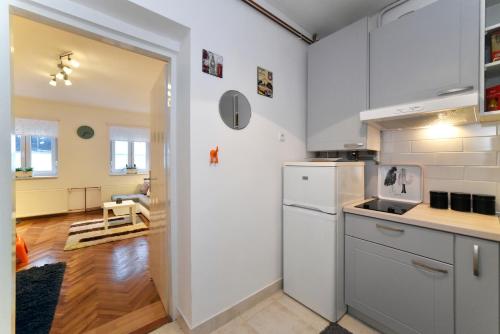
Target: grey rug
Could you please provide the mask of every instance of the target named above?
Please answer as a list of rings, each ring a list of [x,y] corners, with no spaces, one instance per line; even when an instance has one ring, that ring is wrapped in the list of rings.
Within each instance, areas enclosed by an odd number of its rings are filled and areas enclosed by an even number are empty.
[[[51,326],[55,311],[57,305],[66,265],[67,264],[61,262],[53,264],[47,264],[41,267],[35,267],[25,270],[20,271],[16,273],[16,334],[46,334],[50,332]]]
[[[352,333],[336,323],[330,323],[330,325],[325,328],[320,334],[352,334]]]

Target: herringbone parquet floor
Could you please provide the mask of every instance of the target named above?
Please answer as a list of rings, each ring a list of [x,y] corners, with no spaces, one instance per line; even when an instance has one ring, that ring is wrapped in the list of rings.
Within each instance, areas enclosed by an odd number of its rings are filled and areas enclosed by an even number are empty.
[[[69,225],[73,222],[103,217],[101,211],[91,213],[75,213],[66,215],[31,219],[25,220],[17,226],[17,233],[24,238],[29,248],[30,264],[24,268],[62,261],[66,262],[67,266],[52,327],[51,334],[75,334],[98,329],[104,325],[133,312],[159,303],[160,299],[148,271],[148,237],[140,237],[113,242],[71,251],[63,251],[67,236]],[[153,321],[158,322],[158,311],[155,319],[144,318],[144,327]],[[159,316],[166,321],[167,315],[161,306]]]

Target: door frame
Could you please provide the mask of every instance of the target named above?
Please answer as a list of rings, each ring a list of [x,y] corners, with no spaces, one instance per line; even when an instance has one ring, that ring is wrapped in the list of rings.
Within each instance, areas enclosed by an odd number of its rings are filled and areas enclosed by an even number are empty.
[[[169,192],[171,196],[170,210],[171,214],[170,225],[170,266],[168,274],[171,282],[168,310],[168,314],[175,320],[178,314],[177,235],[178,217],[177,200],[177,139],[180,134],[176,129],[177,111],[182,102],[179,103],[178,76],[182,66],[178,60],[181,42],[177,42],[175,36],[171,39],[152,36],[141,35],[139,31],[134,34],[130,34],[118,28],[117,22],[96,19],[92,12],[80,12],[76,15],[73,6],[70,1],[59,1],[56,5],[46,1],[14,0],[8,0],[0,5],[0,18],[10,22],[10,15],[24,16],[32,20],[61,28],[94,39],[147,56],[166,61],[168,68],[167,83],[171,88],[171,104],[165,112],[170,112],[170,165]],[[10,169],[10,181],[11,187],[10,196],[0,204],[0,222],[8,217],[13,223],[9,226],[0,226],[0,239],[0,243],[7,241],[10,233],[11,255],[0,254],[0,277],[9,277],[7,268],[11,268],[10,279],[3,283],[5,287],[0,289],[7,297],[10,288],[10,298],[4,300],[5,305],[0,307],[0,321],[0,333],[15,333],[15,252],[14,248],[15,238],[15,196],[14,188],[15,180]],[[5,103],[0,101],[0,108],[5,108],[10,111],[10,115],[2,114],[6,111],[0,109],[0,122],[5,121],[10,117],[10,134],[12,134],[14,115],[11,100],[13,94],[12,87],[13,77],[11,71],[10,45],[7,50],[0,50],[0,73],[11,73],[10,80],[0,81],[0,100],[5,97]],[[7,46],[11,36],[11,26],[8,32],[0,35],[0,47]],[[0,184],[9,184],[5,167],[0,166]],[[6,256],[11,259],[12,263],[10,267],[4,268]],[[0,154],[9,156],[3,158],[11,159],[11,155],[0,148]],[[131,23],[130,26],[141,29],[141,27]],[[121,23],[128,24],[124,19]],[[0,249],[5,250],[7,245]]]

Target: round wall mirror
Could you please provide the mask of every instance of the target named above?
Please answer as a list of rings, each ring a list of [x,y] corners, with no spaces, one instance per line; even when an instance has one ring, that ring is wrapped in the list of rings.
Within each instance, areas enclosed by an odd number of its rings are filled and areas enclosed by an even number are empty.
[[[225,124],[229,127],[236,130],[240,130],[245,128],[249,124],[251,116],[251,109],[250,104],[245,96],[241,93],[237,91],[233,90],[229,90],[224,93],[220,99],[219,104],[219,108],[220,116]]]

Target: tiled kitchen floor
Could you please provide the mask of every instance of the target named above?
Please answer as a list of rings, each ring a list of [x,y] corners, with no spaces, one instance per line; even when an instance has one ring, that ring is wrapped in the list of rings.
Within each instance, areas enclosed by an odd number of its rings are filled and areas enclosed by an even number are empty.
[[[319,334],[328,324],[328,322],[286,295],[281,292],[277,292],[272,296],[253,307],[214,332],[213,334],[308,334]],[[379,334],[378,332],[350,316],[346,315],[338,323],[350,331],[354,334]],[[166,325],[151,333],[152,334],[184,334],[175,322]]]

